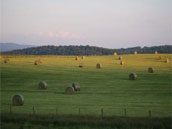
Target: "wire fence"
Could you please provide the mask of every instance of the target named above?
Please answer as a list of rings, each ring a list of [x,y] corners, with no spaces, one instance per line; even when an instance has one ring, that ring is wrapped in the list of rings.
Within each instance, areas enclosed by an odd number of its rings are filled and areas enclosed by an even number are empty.
[[[53,107],[49,110],[46,110],[48,109],[42,107],[42,108],[34,106],[29,107],[29,110],[21,110],[21,108],[22,106],[15,106],[11,105],[10,104],[9,109],[6,110],[6,112],[13,113],[27,113],[35,115],[36,114],[46,114],[63,115],[70,115],[87,116],[85,115],[100,116],[102,117],[107,116],[114,116],[131,117],[171,117],[172,115],[172,111],[166,110],[162,111],[158,110],[144,110],[140,108],[141,109],[135,108],[96,108],[80,107],[76,108],[76,107],[71,108],[70,106],[64,108],[60,107]],[[21,107],[19,108],[17,107]]]

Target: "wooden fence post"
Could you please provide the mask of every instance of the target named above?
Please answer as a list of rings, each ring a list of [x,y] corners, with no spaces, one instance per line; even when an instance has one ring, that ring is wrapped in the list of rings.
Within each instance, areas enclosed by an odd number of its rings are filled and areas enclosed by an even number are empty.
[[[10,103],[10,114],[11,112],[12,114],[12,109],[11,108],[12,108]]]
[[[127,116],[127,112],[125,108],[124,110],[124,116],[126,117]]]
[[[151,119],[152,115],[151,110],[149,110],[149,116]]]
[[[103,119],[104,114],[103,107],[101,110],[101,116]]]
[[[57,115],[57,106],[56,108],[56,117]]]
[[[79,117],[80,115],[80,107],[79,109]]]
[[[35,109],[33,105],[33,116],[35,113]]]

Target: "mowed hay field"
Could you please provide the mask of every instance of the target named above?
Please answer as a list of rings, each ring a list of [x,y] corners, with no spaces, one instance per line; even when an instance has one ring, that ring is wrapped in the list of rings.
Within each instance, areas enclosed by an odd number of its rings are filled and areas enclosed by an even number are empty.
[[[80,107],[80,115],[100,115],[102,107],[103,108],[105,117],[113,115],[120,116],[124,116],[124,108],[127,112],[127,116],[148,116],[148,111],[152,110],[152,116],[157,116],[161,117],[168,116],[172,116],[172,76],[172,67],[171,65],[172,55],[169,54],[139,54],[137,55],[122,55],[125,63],[124,65],[120,65],[120,61],[117,56],[88,56],[83,60],[81,59],[76,61],[74,56],[50,56],[48,57],[28,56],[9,57],[10,61],[5,64],[2,58],[0,67],[1,71],[1,113],[9,112],[12,101],[13,96],[19,93],[24,96],[24,106],[11,106],[12,113],[32,113],[33,105],[36,114],[45,114],[56,113],[56,109],[59,114],[77,114]],[[74,82],[79,82],[81,90],[71,95],[66,95],[65,92],[66,87],[70,86]],[[39,89],[38,85],[40,81],[47,81],[47,89]],[[129,73],[134,72],[138,75],[137,80],[129,80]],[[148,73],[148,67],[152,66],[155,69],[154,73]],[[34,65],[34,61],[39,59],[43,62],[39,65]],[[96,65],[98,63],[102,64],[102,69],[96,69]],[[170,59],[170,63],[165,63],[166,58]],[[84,63],[82,68],[78,67],[80,63]],[[157,59],[161,55],[162,55],[163,59]]]

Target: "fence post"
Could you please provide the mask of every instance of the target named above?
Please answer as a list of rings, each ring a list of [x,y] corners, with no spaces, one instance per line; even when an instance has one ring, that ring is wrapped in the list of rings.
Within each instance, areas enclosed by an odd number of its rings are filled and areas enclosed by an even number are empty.
[[[57,115],[57,106],[56,108],[56,117]]]
[[[10,113],[12,113],[11,107],[12,108],[10,103]]]
[[[103,107],[101,110],[101,116],[103,119],[104,114]]]
[[[80,115],[80,107],[79,109],[79,117]]]
[[[150,109],[149,112],[149,116],[151,119],[152,114]]]
[[[124,116],[126,117],[127,116],[127,112],[125,108],[124,110]]]
[[[35,109],[33,105],[33,116],[35,113]]]

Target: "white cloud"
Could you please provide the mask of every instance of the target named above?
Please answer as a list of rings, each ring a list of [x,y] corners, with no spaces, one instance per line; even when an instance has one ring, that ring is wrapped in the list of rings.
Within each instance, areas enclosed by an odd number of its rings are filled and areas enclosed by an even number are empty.
[[[55,38],[64,39],[81,39],[81,36],[78,34],[73,33],[66,31],[61,31],[57,32],[37,32],[33,33],[33,35],[41,37]]]

